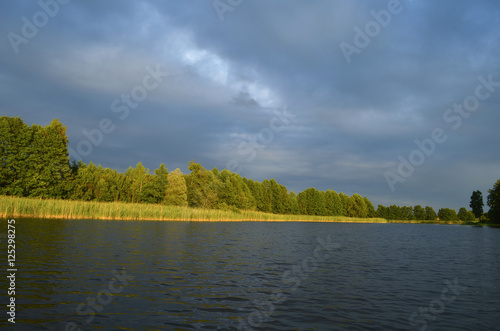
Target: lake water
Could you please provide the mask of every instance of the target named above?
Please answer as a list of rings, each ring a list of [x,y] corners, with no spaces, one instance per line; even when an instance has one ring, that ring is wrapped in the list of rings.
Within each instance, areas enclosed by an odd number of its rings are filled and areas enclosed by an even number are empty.
[[[500,330],[500,229],[447,225],[266,222],[168,222],[17,219],[16,224],[16,325],[9,328],[15,330],[328,330]],[[5,290],[8,286],[4,276],[1,280],[3,305],[9,301]],[[4,305],[0,327],[7,326],[6,309]],[[5,237],[1,245],[6,250]]]

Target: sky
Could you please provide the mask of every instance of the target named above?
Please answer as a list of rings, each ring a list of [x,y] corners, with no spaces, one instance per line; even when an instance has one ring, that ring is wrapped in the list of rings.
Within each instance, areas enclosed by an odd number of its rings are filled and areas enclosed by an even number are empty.
[[[228,169],[255,180],[273,179],[297,193],[310,187],[366,196],[376,205],[429,205],[436,209],[468,207],[473,190],[481,190],[486,204],[487,192],[500,177],[500,2],[496,0],[469,1],[459,0],[380,1],[342,0],[197,0],[175,1],[15,0],[0,3],[0,116],[19,116],[28,124],[48,125],[55,117],[67,127],[71,159],[124,171],[140,162],[153,172],[163,162],[170,171],[179,168],[186,174],[190,159],[208,168]]]

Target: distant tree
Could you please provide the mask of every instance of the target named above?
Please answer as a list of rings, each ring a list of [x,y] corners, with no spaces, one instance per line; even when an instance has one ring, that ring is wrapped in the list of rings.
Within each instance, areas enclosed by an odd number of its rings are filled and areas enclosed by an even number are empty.
[[[130,185],[128,188],[128,197],[129,202],[135,203],[140,202],[150,202],[148,197],[151,195],[151,186],[149,185],[152,178],[150,174],[150,170],[144,167],[140,161],[135,168],[129,167],[125,173],[126,177],[130,183]]]
[[[297,197],[297,200],[301,214],[308,215],[326,215],[327,213],[325,195],[315,188],[309,188],[304,191],[299,193]]]
[[[413,213],[416,220],[425,220],[426,218],[426,212],[424,208],[422,206],[418,205],[413,208]]]
[[[365,217],[372,218],[376,217],[376,213],[375,209],[373,205],[370,200],[366,197],[363,198],[363,199],[367,208],[367,216]]]
[[[457,216],[459,220],[466,222],[470,222],[475,220],[475,216],[473,212],[471,211],[466,211],[468,210],[464,207],[460,207],[459,211]]]
[[[339,192],[339,197],[340,199],[342,204],[343,216],[349,216],[349,210],[351,202],[351,198],[347,195],[341,192],[340,194]]]
[[[296,194],[292,191],[290,191],[289,196],[290,202],[291,202],[290,206],[290,210],[286,213],[296,215],[300,213]]]
[[[368,210],[364,200],[360,195],[355,193],[351,196],[350,203],[348,209],[348,216],[351,217],[355,217],[366,218],[368,214]]]
[[[458,217],[456,211],[453,209],[445,208],[441,208],[438,212],[438,216],[440,221],[453,221],[458,220]]]
[[[271,199],[271,212],[277,214],[284,214],[285,208],[285,206],[287,202],[285,199],[287,198],[283,192],[282,186],[277,183],[275,179],[271,179],[269,182],[269,188]]]
[[[379,204],[377,208],[377,217],[381,218],[388,219],[388,208],[384,206]]]
[[[401,207],[400,207],[396,205],[390,205],[388,209],[388,219],[393,220],[403,220],[404,218],[404,217],[402,213]]]
[[[488,214],[489,217],[491,222],[496,223],[500,223],[500,178],[494,185],[494,187],[488,191],[489,194],[487,198],[487,203],[490,208]]]
[[[61,198],[66,197],[66,182],[70,176],[70,161],[68,155],[66,129],[56,118],[47,126],[34,125],[30,127],[24,123],[20,117],[11,117],[1,116],[0,121],[0,194],[23,196]]]
[[[402,219],[407,220],[415,220],[414,212],[413,211],[413,207],[409,206],[402,206],[401,209]]]
[[[343,215],[344,211],[342,202],[337,192],[328,189],[325,193],[325,203],[326,213],[329,215],[334,216],[339,215]]]
[[[164,203],[168,205],[183,206],[188,206],[187,193],[187,189],[185,180],[184,176],[178,167],[175,171],[169,173],[167,177],[167,185],[165,189],[165,194]]]
[[[165,191],[167,186],[168,180],[168,170],[162,162],[159,168],[154,170],[154,175],[149,175],[146,183],[144,189],[142,196],[142,201],[150,203],[162,203],[165,198]]]
[[[194,161],[190,161],[188,167],[191,172],[186,178],[187,195],[189,206],[205,208],[215,208],[217,205],[217,188],[219,185],[219,179],[215,177],[213,172],[205,169],[204,167]]]
[[[432,220],[432,221],[437,219],[437,216],[433,208],[432,207],[426,206],[425,209],[425,219],[428,220]]]
[[[476,218],[479,218],[483,213],[483,209],[484,203],[482,193],[481,191],[477,190],[478,191],[473,191],[473,192],[470,199],[470,206]]]

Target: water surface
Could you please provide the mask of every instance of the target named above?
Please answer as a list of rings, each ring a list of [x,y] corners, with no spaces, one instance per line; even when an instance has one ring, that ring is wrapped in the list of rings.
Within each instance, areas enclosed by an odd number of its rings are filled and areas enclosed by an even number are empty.
[[[16,327],[23,330],[63,330],[72,328],[86,330],[308,330],[500,330],[500,229],[447,225],[270,222],[168,222],[19,219],[16,223],[17,278],[16,291],[17,314]],[[2,302],[9,302],[6,293],[2,290]],[[1,287],[8,288],[3,276]],[[4,316],[1,326],[8,325]],[[5,238],[1,240],[6,252]]]

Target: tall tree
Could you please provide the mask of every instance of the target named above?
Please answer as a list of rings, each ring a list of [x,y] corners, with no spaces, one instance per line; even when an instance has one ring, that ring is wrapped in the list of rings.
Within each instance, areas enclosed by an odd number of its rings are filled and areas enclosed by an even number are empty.
[[[164,203],[168,205],[184,206],[188,205],[187,193],[187,189],[185,180],[184,176],[178,167],[175,171],[169,173],[167,180],[168,184],[165,190],[165,196]]]
[[[479,218],[483,213],[483,209],[484,203],[482,193],[481,191],[477,190],[478,191],[473,191],[473,192],[470,199],[470,206],[476,218]]]
[[[487,198],[487,203],[490,208],[488,212],[488,215],[491,221],[495,223],[500,223],[500,178],[494,185],[494,187],[488,191],[489,194]]]
[[[351,202],[351,198],[347,195],[341,192],[339,195],[342,205],[343,212],[343,216],[349,216],[349,210]]]
[[[217,205],[217,190],[219,179],[215,177],[213,172],[206,169],[203,166],[190,160],[188,168],[191,172],[186,178],[188,204],[193,207],[210,208],[215,208]]]
[[[325,193],[325,202],[327,214],[333,216],[339,215],[343,215],[344,213],[343,205],[341,200],[337,192],[328,189]]]
[[[425,209],[420,205],[418,205],[413,208],[413,213],[416,220],[425,220],[426,218],[426,214]]]
[[[426,206],[425,209],[426,220],[436,220],[437,218],[437,216],[433,208],[428,206]]]
[[[351,217],[355,217],[366,218],[368,214],[368,210],[364,200],[360,195],[355,193],[351,196],[350,203],[348,209],[348,216]]]
[[[5,195],[28,196],[27,181],[29,178],[26,170],[31,170],[33,164],[29,158],[31,146],[33,138],[33,131],[24,123],[20,117],[12,117],[2,116],[0,119],[0,193]]]
[[[149,190],[147,183],[151,180],[149,172],[150,170],[144,167],[140,161],[135,168],[129,167],[125,173],[125,176],[129,179],[130,183],[128,190],[129,201],[133,203],[138,202],[144,202],[144,198],[149,194],[148,190],[145,190],[146,186]]]
[[[377,208],[377,217],[386,219],[390,219],[389,218],[388,208],[384,206],[379,204]]]
[[[363,197],[363,199],[367,208],[367,216],[368,218],[372,218],[376,217],[376,211],[373,205],[370,200],[366,197]]]

